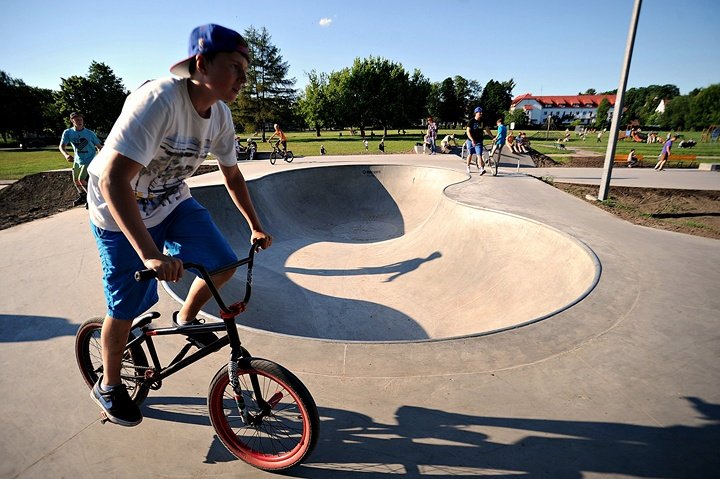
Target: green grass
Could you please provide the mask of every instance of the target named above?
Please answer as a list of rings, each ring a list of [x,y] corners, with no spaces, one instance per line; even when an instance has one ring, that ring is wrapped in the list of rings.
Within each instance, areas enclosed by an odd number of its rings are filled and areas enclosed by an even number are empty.
[[[591,133],[584,141],[573,132],[571,140],[564,144],[567,150],[558,150],[553,144],[557,139],[564,136],[564,131],[549,131],[549,139],[545,140],[546,132],[542,131],[528,132],[532,147],[538,151],[562,162],[562,157],[554,158],[554,155],[572,155],[575,148],[596,153],[600,157],[604,157],[609,140],[607,132],[603,136],[601,142],[597,142],[597,137]],[[720,162],[720,143],[700,143],[701,132],[675,132],[683,136],[673,145],[673,154],[680,155],[697,155],[697,162]],[[645,161],[653,161],[659,154],[662,148],[662,143],[647,144],[625,140],[616,142],[616,154],[625,156],[634,148],[637,154],[643,156]],[[694,139],[697,143],[696,147],[685,149],[679,148],[678,143],[682,139]],[[665,138],[667,132],[662,130],[659,134],[661,138]]]
[[[366,153],[362,140],[358,134],[351,136],[349,131],[345,130],[341,138],[338,131],[322,131],[318,138],[314,131],[288,133],[288,146],[296,156],[319,156],[320,146],[324,144],[328,155],[361,155]],[[26,175],[46,171],[67,168],[71,165],[65,161],[56,148],[48,148],[28,151],[13,150],[0,151],[0,179],[7,180],[18,179]],[[599,157],[603,156],[607,147],[608,135],[604,134],[601,143],[596,142],[596,137],[591,135],[584,142],[573,134],[572,140],[566,143],[567,151],[558,150],[551,144],[565,131],[550,131],[550,140],[545,140],[545,131],[527,131],[533,148],[559,161],[572,155],[575,148],[579,148],[597,153]],[[385,139],[385,150],[387,154],[411,152],[416,143],[422,142],[424,130],[416,127],[400,134],[395,130],[388,131],[388,135]],[[720,162],[720,143],[699,143],[700,132],[680,132],[687,139],[692,138],[699,142],[693,149],[674,148],[675,154],[692,154],[708,158],[698,158],[698,162]],[[631,148],[635,148],[637,154],[643,155],[645,161],[652,161],[660,152],[662,144],[634,143],[623,141],[617,143],[616,154],[626,155]],[[368,130],[368,154],[379,154],[378,145],[382,135],[382,130]],[[439,131],[439,140],[447,134],[455,134],[459,147],[465,139],[464,129],[446,130]],[[255,136],[260,152],[268,152],[272,149],[269,144],[259,142],[259,138]],[[246,138],[251,135],[244,133],[240,138]],[[663,138],[666,132],[660,132]],[[370,138],[371,131],[375,137]]]
[[[19,179],[27,175],[40,172],[59,169],[70,168],[72,165],[65,160],[60,153],[57,148],[48,149],[26,150],[27,151],[16,150],[0,151],[0,179],[7,180],[12,180]]]

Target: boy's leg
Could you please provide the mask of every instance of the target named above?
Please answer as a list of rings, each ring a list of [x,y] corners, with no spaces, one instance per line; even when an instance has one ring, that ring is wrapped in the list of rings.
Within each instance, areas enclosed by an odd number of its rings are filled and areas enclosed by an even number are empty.
[[[121,384],[121,379],[120,375],[121,367],[121,361],[125,347],[127,343],[132,321],[115,319],[108,315],[105,319],[101,332],[102,362],[103,360],[103,380],[102,384],[105,386],[112,386]]]
[[[173,213],[173,217],[168,226],[165,247],[169,255],[179,257],[184,261],[201,264],[211,271],[236,261],[237,257],[211,218],[207,210],[191,197],[180,204]],[[176,320],[180,324],[194,320],[204,304],[213,297],[206,283],[198,276],[192,283],[184,304],[178,313]],[[213,277],[213,282],[219,288],[233,276],[235,270],[230,270]]]

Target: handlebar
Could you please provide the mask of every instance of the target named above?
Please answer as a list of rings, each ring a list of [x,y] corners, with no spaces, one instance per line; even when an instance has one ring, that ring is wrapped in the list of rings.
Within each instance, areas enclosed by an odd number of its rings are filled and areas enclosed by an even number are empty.
[[[254,256],[259,248],[259,243],[254,243],[251,247],[247,257],[210,272],[201,264],[189,262],[183,262],[183,269],[195,269],[200,273],[200,277],[205,281],[213,297],[220,307],[223,313],[234,316],[237,314],[236,305],[226,306],[221,297],[217,288],[212,280],[212,276],[221,273],[234,269],[240,266],[247,265],[246,289],[244,297],[241,303],[244,305],[248,303],[251,295],[252,275]],[[157,278],[157,272],[150,269],[145,269],[135,272],[134,277],[136,281],[145,281]]]

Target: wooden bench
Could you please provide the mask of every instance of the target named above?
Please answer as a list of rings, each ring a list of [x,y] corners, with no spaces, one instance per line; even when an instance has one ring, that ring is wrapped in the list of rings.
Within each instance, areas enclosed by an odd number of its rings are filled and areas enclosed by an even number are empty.
[[[616,154],[614,157],[613,164],[621,166],[627,166],[629,162],[628,161],[628,154]],[[644,156],[641,154],[636,155],[638,162],[636,166],[642,166]]]
[[[673,165],[677,168],[692,168],[698,166],[697,155],[690,155],[676,154],[672,153],[666,163]]]

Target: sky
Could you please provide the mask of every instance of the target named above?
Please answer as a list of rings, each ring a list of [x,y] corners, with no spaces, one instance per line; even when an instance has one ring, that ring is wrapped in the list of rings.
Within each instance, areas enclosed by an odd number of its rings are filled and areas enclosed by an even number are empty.
[[[307,83],[307,73],[313,70],[328,73],[350,67],[355,58],[380,57],[399,63],[411,74],[417,67],[433,83],[458,75],[485,85],[490,79],[515,82],[514,96],[530,93],[537,95],[573,95],[594,87],[598,92],[615,89],[619,85],[634,0],[493,0],[366,0],[362,2],[285,0],[265,2],[238,0],[135,0],[111,1],[3,0],[0,27],[6,38],[0,45],[0,70],[32,86],[59,90],[61,79],[74,75],[86,76],[92,60],[108,65],[130,91],[146,80],[169,76],[169,66],[186,57],[189,32],[202,23],[217,23],[242,32],[250,26],[266,28],[301,90]],[[681,93],[720,82],[720,0],[644,0],[639,20],[627,88],[669,84],[678,86]]]

